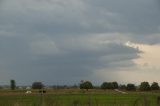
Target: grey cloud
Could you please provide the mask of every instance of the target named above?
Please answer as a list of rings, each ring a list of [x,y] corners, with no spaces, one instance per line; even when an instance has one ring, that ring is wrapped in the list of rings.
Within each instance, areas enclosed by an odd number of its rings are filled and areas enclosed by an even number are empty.
[[[130,36],[134,42],[139,42],[152,44],[155,43],[159,43],[159,40],[155,39],[153,34],[159,34],[160,32],[158,28],[160,24],[159,21],[160,16],[159,11],[159,6],[157,1],[144,0],[134,1],[118,0],[120,1],[102,0],[98,1],[94,0],[90,0],[84,1],[85,0],[76,1],[70,0],[66,2],[62,0],[58,1],[56,0],[42,1],[44,0],[38,1],[19,1],[15,2],[7,0],[3,4],[0,10],[2,15],[0,15],[1,19],[0,21],[1,25],[1,30],[6,31],[11,33],[16,32],[16,34],[28,36],[32,35],[39,33],[44,33],[48,35],[57,37],[62,35],[81,35],[85,36],[86,34],[105,33],[113,33],[117,32],[122,33],[131,33]],[[156,42],[151,42],[150,38],[154,41]],[[152,38],[149,36],[153,36]]]
[[[142,52],[137,49],[128,47],[123,43],[130,41],[151,44],[155,44],[160,42],[159,37],[160,30],[159,29],[160,24],[159,21],[160,17],[159,10],[160,9],[157,1],[145,0],[132,1],[124,0],[112,1],[114,0],[77,0],[79,1],[71,0],[21,0],[13,0],[15,1],[6,0],[4,1],[0,1],[0,51],[0,65],[4,73],[10,77],[21,79],[31,82],[33,80],[47,79],[49,83],[52,82],[52,76],[54,81],[60,81],[62,77],[67,81],[81,80],[83,78],[89,78],[95,71],[103,69],[116,70],[120,68],[131,67],[135,66],[133,59],[139,58],[138,54]],[[32,72],[32,75],[28,74]]]
[[[52,0],[52,2],[42,1],[38,2],[39,1],[20,1],[20,3],[14,2],[12,4],[4,6],[4,9],[2,9],[2,15],[5,16],[3,22],[7,21],[19,27],[24,30],[28,29],[30,30],[41,32],[53,34],[62,33],[67,33],[65,34],[72,33],[94,33],[117,32],[123,32],[136,33],[137,35],[142,34],[153,33],[157,33],[159,24],[159,17],[160,19],[159,9],[156,1],[145,0],[135,1],[125,1],[127,0],[113,1],[109,0],[109,1],[104,0],[98,1],[89,0],[85,1],[82,0],[78,2],[70,0],[68,2]]]
[[[138,58],[137,53],[141,52],[137,49],[131,48],[126,46],[122,44],[111,43],[107,44],[101,44],[97,46],[99,47],[91,47],[91,45],[87,45],[87,42],[80,41],[82,42],[77,44],[76,43],[75,47],[67,47],[64,45],[59,45],[59,48],[64,49],[60,51],[65,53],[57,54],[58,55],[52,54],[43,54],[38,53],[36,54],[32,54],[33,52],[27,44],[27,42],[24,42],[24,38],[19,41],[19,39],[12,39],[8,38],[8,43],[3,42],[2,44],[7,48],[0,49],[5,52],[9,50],[10,51],[8,55],[3,55],[3,57],[6,61],[6,65],[5,70],[10,71],[8,72],[12,75],[9,76],[15,77],[20,80],[25,78],[31,82],[31,80],[44,80],[44,78],[48,80],[53,78],[53,82],[56,83],[55,80],[60,80],[61,78],[66,79],[70,79],[70,80],[75,77],[76,81],[82,80],[80,79],[84,77],[86,78],[91,75],[96,71],[100,69],[106,68],[111,69],[116,71],[116,69],[126,67],[131,67],[135,65],[135,64],[130,61],[133,59]],[[80,48],[75,48],[82,43],[85,43],[86,47],[84,46]],[[29,80],[27,77],[28,75],[30,78]],[[48,81],[52,82],[52,79]],[[55,43],[55,45],[58,45],[58,44]],[[8,60],[5,59],[8,58]],[[13,46],[13,51],[12,49]],[[127,62],[124,61],[129,61]]]

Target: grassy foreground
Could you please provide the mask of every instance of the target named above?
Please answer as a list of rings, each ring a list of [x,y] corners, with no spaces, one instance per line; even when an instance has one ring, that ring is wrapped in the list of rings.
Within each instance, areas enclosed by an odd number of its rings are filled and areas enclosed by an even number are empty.
[[[33,91],[33,93],[31,94],[25,94],[25,91],[9,91],[5,90],[7,91],[0,91],[0,106],[160,106],[160,104],[158,104],[159,101],[157,100],[160,93],[153,93],[149,92],[145,93],[135,92],[130,92],[126,94],[122,94],[114,91],[104,91],[100,90],[98,91],[94,90],[86,92],[87,91],[75,90],[51,90],[47,91],[47,93],[42,95],[37,92],[39,91]]]

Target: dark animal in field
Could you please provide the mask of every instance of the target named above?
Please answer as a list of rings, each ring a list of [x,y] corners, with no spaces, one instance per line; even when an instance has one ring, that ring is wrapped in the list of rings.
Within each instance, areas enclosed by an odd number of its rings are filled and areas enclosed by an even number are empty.
[[[39,93],[46,93],[46,90],[39,90]]]

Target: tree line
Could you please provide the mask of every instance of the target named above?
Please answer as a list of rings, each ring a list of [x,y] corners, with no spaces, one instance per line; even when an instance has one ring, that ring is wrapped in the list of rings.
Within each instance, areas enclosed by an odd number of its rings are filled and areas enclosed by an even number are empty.
[[[121,85],[123,84],[119,84],[115,81],[116,82],[103,82],[100,86],[96,87],[98,86],[93,86],[92,82],[88,81],[84,81],[82,80],[79,85],[80,86],[76,86],[79,87],[81,89],[86,89],[88,91],[90,89],[97,89],[110,90],[117,89],[131,91],[137,91],[135,90],[143,91],[158,90],[160,89],[159,85],[157,82],[153,82],[150,86],[149,82],[141,82],[139,86],[134,85],[136,84],[129,83],[125,85],[126,84]],[[43,83],[41,82],[33,82],[31,87],[33,88],[31,89],[43,89],[45,87]],[[10,80],[10,87],[12,90],[16,89],[16,84],[15,80]]]
[[[158,90],[160,89],[159,84],[157,82],[153,82],[150,86],[149,82],[141,82],[139,86],[134,85],[136,84],[129,83],[126,85],[120,85],[116,82],[103,82],[100,87],[97,87],[104,90],[111,89],[111,90],[116,89],[131,91],[137,91],[135,90],[143,91]],[[87,89],[85,90],[93,89],[95,88],[90,81],[84,81],[80,83],[80,89]]]

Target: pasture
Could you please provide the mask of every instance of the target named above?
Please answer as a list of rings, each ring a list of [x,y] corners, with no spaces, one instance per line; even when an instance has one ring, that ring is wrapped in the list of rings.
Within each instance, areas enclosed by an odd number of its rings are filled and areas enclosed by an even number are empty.
[[[30,94],[25,94],[26,91],[24,90],[13,90],[15,91],[9,90],[0,90],[0,106],[160,106],[160,101],[158,98],[160,95],[160,93],[158,92],[127,92],[127,94],[122,94],[122,93],[111,90],[105,90],[107,91],[101,90],[90,90],[88,91],[76,89],[61,89],[59,90],[47,90],[46,94],[41,94],[36,90],[32,90],[32,93]]]

